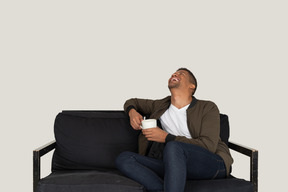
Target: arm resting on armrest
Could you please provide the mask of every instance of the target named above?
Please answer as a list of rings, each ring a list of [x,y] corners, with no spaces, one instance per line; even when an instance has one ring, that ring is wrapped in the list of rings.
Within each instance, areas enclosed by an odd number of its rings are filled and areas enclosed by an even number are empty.
[[[237,144],[233,142],[229,142],[229,148],[235,151],[250,157],[250,180],[254,186],[254,192],[257,192],[258,190],[258,150],[251,148],[238,144]]]
[[[52,150],[55,149],[56,145],[56,141],[55,140],[51,142],[38,148],[33,151],[33,191],[36,192],[37,185],[40,179],[40,168],[41,162],[40,160],[41,156],[45,155],[46,154]]]

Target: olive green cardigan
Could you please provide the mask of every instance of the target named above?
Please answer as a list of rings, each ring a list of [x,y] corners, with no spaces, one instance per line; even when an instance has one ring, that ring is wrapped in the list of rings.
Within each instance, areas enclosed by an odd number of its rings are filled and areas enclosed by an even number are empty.
[[[230,167],[233,162],[229,149],[225,143],[221,141],[220,136],[220,117],[218,108],[213,102],[209,101],[197,100],[194,96],[190,105],[187,110],[187,118],[188,128],[191,135],[193,139],[189,139],[183,136],[176,136],[169,134],[166,138],[166,142],[173,141],[171,140],[187,143],[194,144],[202,147],[222,157],[226,165],[227,175],[229,175],[230,171]],[[124,111],[127,113],[133,108],[140,113],[154,119],[159,119],[169,107],[171,103],[171,97],[169,96],[161,100],[138,99],[136,98],[127,100],[124,105]],[[148,144],[148,141],[141,132],[139,139],[139,153],[145,156]]]

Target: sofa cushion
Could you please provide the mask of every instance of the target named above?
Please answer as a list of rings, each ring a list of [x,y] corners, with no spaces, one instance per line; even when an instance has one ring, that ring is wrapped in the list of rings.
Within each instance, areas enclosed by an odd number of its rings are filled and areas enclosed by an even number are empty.
[[[66,111],[58,114],[55,120],[54,131],[56,142],[56,149],[53,156],[52,165],[52,170],[66,170],[101,169],[116,169],[114,162],[118,154],[119,154],[123,151],[130,151],[137,152],[138,148],[138,138],[139,132],[132,129],[127,115],[122,111],[114,111],[104,112],[98,111],[80,112]]]
[[[254,192],[252,183],[243,179],[233,178],[235,177],[231,177],[229,178],[224,179],[206,180],[191,180],[186,182],[185,191],[186,192],[212,192],[210,191],[217,192],[232,192],[230,191],[237,192]]]
[[[109,172],[87,171],[56,171],[51,174],[45,178],[40,180],[39,184],[38,182],[37,192],[62,192],[66,191],[73,192],[91,192],[95,191],[104,192],[141,192],[145,191],[143,186],[132,180],[120,175],[116,172]]]
[[[61,192],[65,191],[74,192],[90,192],[94,191],[109,192],[141,192],[145,191],[144,187],[138,183],[126,177],[122,176],[119,172],[115,171],[106,172],[92,171],[57,171],[42,179],[38,182],[37,192]],[[253,192],[253,185],[249,182],[242,179],[232,178],[233,177],[225,179],[205,180],[191,180],[186,182],[185,192],[232,192]]]

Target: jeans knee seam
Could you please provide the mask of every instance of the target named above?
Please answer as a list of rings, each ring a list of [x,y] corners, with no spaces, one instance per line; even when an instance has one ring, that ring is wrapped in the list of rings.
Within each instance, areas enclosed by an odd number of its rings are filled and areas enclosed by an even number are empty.
[[[219,170],[217,170],[217,171],[213,177],[211,178],[214,179],[218,176],[219,172]]]

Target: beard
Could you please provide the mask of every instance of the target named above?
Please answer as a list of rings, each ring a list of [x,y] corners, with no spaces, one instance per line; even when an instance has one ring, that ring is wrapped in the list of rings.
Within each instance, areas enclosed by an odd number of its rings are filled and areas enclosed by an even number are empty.
[[[169,83],[168,86],[169,89],[177,88],[181,85],[179,83],[175,84]]]

